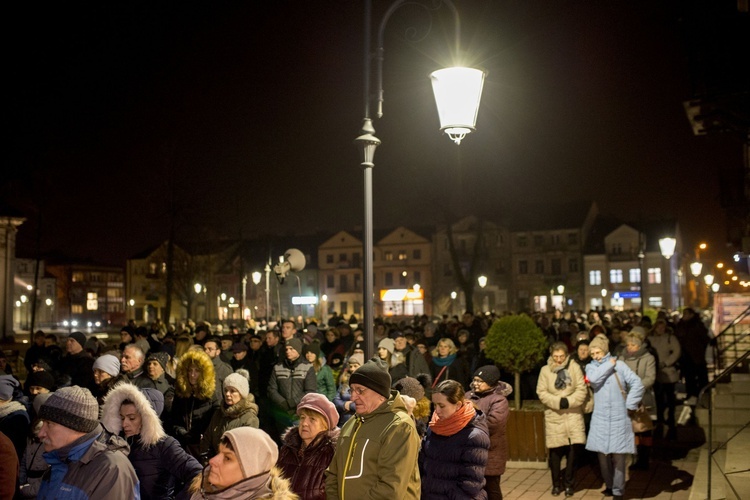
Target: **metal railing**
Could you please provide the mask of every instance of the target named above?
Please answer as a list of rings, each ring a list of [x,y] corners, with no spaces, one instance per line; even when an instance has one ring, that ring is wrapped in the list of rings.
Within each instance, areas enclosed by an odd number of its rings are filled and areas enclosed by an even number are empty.
[[[743,320],[750,316],[750,306],[726,328],[716,336],[718,343],[723,343],[723,347],[717,349],[714,366],[715,376],[711,382],[702,388],[698,396],[698,404],[708,410],[708,432],[707,439],[708,457],[707,480],[707,499],[711,500],[712,478],[712,464],[716,463],[718,469],[724,477],[726,483],[732,490],[737,498],[741,498],[722,467],[715,458],[715,454],[724,447],[744,430],[750,426],[750,419],[740,424],[738,429],[724,441],[714,447],[713,440],[713,428],[714,390],[720,381],[727,378],[736,371],[747,366],[750,351],[743,342],[750,334],[750,329],[746,328],[738,332],[738,328]],[[735,360],[718,374],[715,373],[723,367],[723,361],[728,357]],[[743,471],[733,471],[731,474],[749,471]],[[730,336],[732,340],[727,340]]]

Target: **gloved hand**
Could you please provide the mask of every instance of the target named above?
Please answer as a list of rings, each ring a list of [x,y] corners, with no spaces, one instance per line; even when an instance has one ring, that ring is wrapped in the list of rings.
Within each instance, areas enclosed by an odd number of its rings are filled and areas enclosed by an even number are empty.
[[[567,398],[564,397],[560,399],[560,409],[568,409],[569,407],[569,403]]]
[[[186,428],[179,426],[175,426],[174,431],[175,437],[179,438],[185,436],[189,433],[188,432]]]

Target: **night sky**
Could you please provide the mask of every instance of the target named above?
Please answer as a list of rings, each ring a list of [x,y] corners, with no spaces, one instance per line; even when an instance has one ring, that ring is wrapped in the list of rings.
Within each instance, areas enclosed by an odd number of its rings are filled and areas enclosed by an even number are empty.
[[[6,66],[9,144],[1,194],[29,218],[19,232],[18,256],[57,253],[114,265],[166,239],[173,213],[178,240],[304,233],[356,228],[362,224],[362,177],[359,152],[354,144],[363,116],[363,2],[350,0],[308,1],[59,3],[18,2],[6,16],[9,45]],[[678,216],[688,246],[704,239],[719,247],[725,240],[724,216],[719,203],[718,168],[742,163],[741,141],[731,135],[694,137],[682,105],[692,91],[677,2],[624,1],[456,0],[462,23],[462,62],[488,71],[476,130],[458,147],[441,133],[427,74],[453,61],[452,22],[444,8],[436,13],[428,36],[418,44],[405,43],[400,31],[411,24],[424,29],[427,18],[413,7],[397,12],[389,23],[385,45],[385,116],[374,124],[382,143],[374,158],[375,227],[436,224],[451,196],[461,197],[463,210],[493,215],[524,201],[596,200],[602,212],[634,221],[659,216]],[[390,3],[375,1],[375,21]]]

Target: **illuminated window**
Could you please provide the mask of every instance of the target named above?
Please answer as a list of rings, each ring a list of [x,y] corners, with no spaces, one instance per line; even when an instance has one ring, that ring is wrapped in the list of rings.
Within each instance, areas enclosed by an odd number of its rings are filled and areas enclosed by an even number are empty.
[[[610,283],[622,283],[623,281],[623,273],[621,269],[613,269],[611,270],[610,271]]]
[[[386,251],[384,255],[384,259],[387,261],[392,261],[393,259],[393,253],[389,251]]]
[[[599,270],[593,270],[589,272],[589,284],[592,285],[601,285],[601,271]]]
[[[659,284],[662,282],[661,273],[661,269],[659,268],[649,268],[647,272],[648,272],[648,283],[651,284]]]
[[[73,304],[71,307],[71,313],[74,314],[82,314],[83,312],[83,306],[80,304]]]
[[[398,260],[402,261],[407,260],[408,256],[407,257],[407,252],[403,250],[400,250],[398,256]]]
[[[639,283],[641,279],[641,276],[640,269],[636,268],[637,269],[630,269],[629,272],[629,279],[630,283]]]
[[[71,281],[74,282],[80,282],[84,281],[84,274],[81,272],[74,272],[73,274],[72,272]]]

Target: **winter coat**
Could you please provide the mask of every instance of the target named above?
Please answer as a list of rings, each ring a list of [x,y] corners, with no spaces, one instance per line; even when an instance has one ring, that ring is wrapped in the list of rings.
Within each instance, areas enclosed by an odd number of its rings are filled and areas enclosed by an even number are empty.
[[[507,421],[509,414],[509,406],[507,398],[513,391],[512,386],[499,380],[497,387],[482,393],[469,392],[466,397],[484,414],[490,438],[490,446],[485,475],[490,476],[495,476],[504,474],[506,467],[506,463],[509,458],[509,447],[506,432]]]
[[[644,387],[644,393],[641,401],[652,414],[656,416],[656,401],[654,393],[653,386],[656,380],[656,364],[654,356],[648,352],[646,344],[643,344],[639,350],[632,354],[624,352],[623,360],[630,369],[639,376]]]
[[[282,445],[277,463],[284,476],[290,480],[292,490],[304,500],[326,500],[325,471],[333,457],[340,431],[338,427],[322,432],[312,440],[308,446],[302,449],[303,442],[297,425],[287,430],[282,439]]]
[[[680,372],[676,365],[680,359],[681,353],[681,348],[679,340],[670,332],[662,334],[655,334],[648,337],[648,341],[657,353],[659,362],[657,369],[657,381],[660,383],[670,384],[678,382],[680,378]]]
[[[680,320],[675,329],[675,333],[681,345],[682,352],[682,356],[688,358],[691,362],[697,366],[706,366],[706,350],[711,340],[707,329],[697,314],[689,320]]]
[[[31,432],[31,436],[27,438],[26,446],[23,457],[20,462],[19,473],[20,495],[23,498],[36,498],[41,485],[42,477],[49,467],[43,456],[44,452],[43,443],[41,443],[37,437],[38,433],[41,428],[42,422],[37,419]]]
[[[641,400],[644,390],[641,380],[623,361],[619,361],[613,366],[611,362],[612,356],[608,353],[599,361],[593,360],[586,366],[586,374],[594,393],[594,407],[586,446],[588,450],[605,454],[618,453],[635,453],[634,436],[630,419],[627,410],[636,410]],[[615,373],[619,376],[619,380],[627,394],[625,401],[615,377]]]
[[[105,430],[98,424],[96,429],[64,447],[43,454],[44,458],[51,468],[44,474],[37,499],[41,500],[61,498],[70,499],[106,500],[117,498],[140,499],[139,481],[134,470],[127,457],[128,451],[127,443],[121,438],[113,436],[103,442],[99,438]]]
[[[215,490],[208,481],[210,466],[204,470],[203,477],[193,482],[190,490],[192,494],[190,500],[291,500],[299,500],[298,496],[292,492],[289,481],[282,476],[280,470],[276,467],[272,467],[267,480],[264,484],[258,487],[252,478],[245,479],[223,490]]]
[[[170,413],[166,419],[167,432],[178,440],[185,449],[192,454],[197,455],[200,441],[209,424],[215,410],[221,406],[221,399],[220,392],[215,380],[213,366],[209,357],[202,351],[188,351],[181,358],[176,370],[175,396]],[[187,371],[191,364],[198,366],[201,373],[197,386],[194,388],[189,385]]]
[[[255,403],[254,397],[251,393],[235,404],[229,407],[224,403],[214,411],[200,444],[200,454],[208,453],[209,457],[218,453],[221,438],[226,431],[240,427],[250,427],[259,428],[258,407]]]
[[[571,382],[561,389],[555,387],[559,366],[550,357],[546,365],[541,368],[536,389],[538,397],[545,406],[545,443],[548,448],[556,448],[573,444],[584,444],[586,440],[586,433],[583,415],[584,411],[584,405],[587,399],[588,391],[580,365],[569,357],[561,369],[567,369]],[[567,398],[568,408],[561,409],[561,398]]]
[[[323,365],[320,370],[316,374],[316,378],[317,392],[327,397],[329,401],[333,401],[336,394],[336,386],[334,380],[332,369],[327,365]]]
[[[218,356],[212,359],[212,361],[217,381],[222,384],[225,378],[234,372],[233,368],[230,364],[225,362]]]
[[[408,376],[415,378],[418,374],[423,373],[429,374],[430,370],[429,366],[424,356],[415,348],[407,344],[403,351],[405,358],[405,365],[408,372]],[[400,379],[393,379],[395,381]]]
[[[301,357],[292,362],[285,359],[274,366],[268,385],[268,398],[279,408],[288,412],[295,412],[297,406],[305,394],[317,392],[317,381],[315,372],[311,364]]]
[[[102,425],[110,432],[119,435],[122,431],[120,409],[124,400],[132,401],[141,418],[141,430],[139,435],[126,438],[131,450],[128,457],[140,481],[141,499],[169,499],[188,486],[195,477],[201,474],[202,466],[196,459],[189,455],[185,451],[173,437],[166,435],[162,427],[161,421],[148,400],[138,388],[132,384],[124,383],[113,388],[106,397],[102,412]]]
[[[379,498],[397,500],[415,500],[420,498],[420,478],[418,466],[418,457],[420,442],[413,419],[409,415],[403,400],[397,390],[391,390],[389,399],[367,415],[358,415],[348,421],[341,430],[335,454],[326,472],[326,493],[328,499],[361,500],[365,498]]]
[[[93,365],[95,361],[86,351],[82,351],[76,354],[67,354],[61,358],[59,372],[66,375],[70,376],[70,386],[75,385],[93,390],[96,386],[93,376]]]
[[[470,364],[470,360],[459,352],[451,363],[447,365],[446,369],[443,372],[443,366],[439,364],[443,358],[433,357],[431,361],[430,372],[434,383],[436,380],[435,386],[441,382],[449,379],[458,381],[465,389],[469,389],[469,382],[471,381]]]
[[[420,473],[422,480],[421,499],[453,499],[480,500],[488,498],[483,488],[485,483],[485,469],[488,459],[488,453],[490,446],[490,439],[484,414],[479,410],[469,423],[457,433],[450,436],[438,435],[428,428],[419,456]]]
[[[23,454],[26,444],[26,439],[29,431],[30,421],[26,406],[18,401],[12,400],[0,405],[0,432],[2,432],[10,439],[14,446],[19,462]]]

